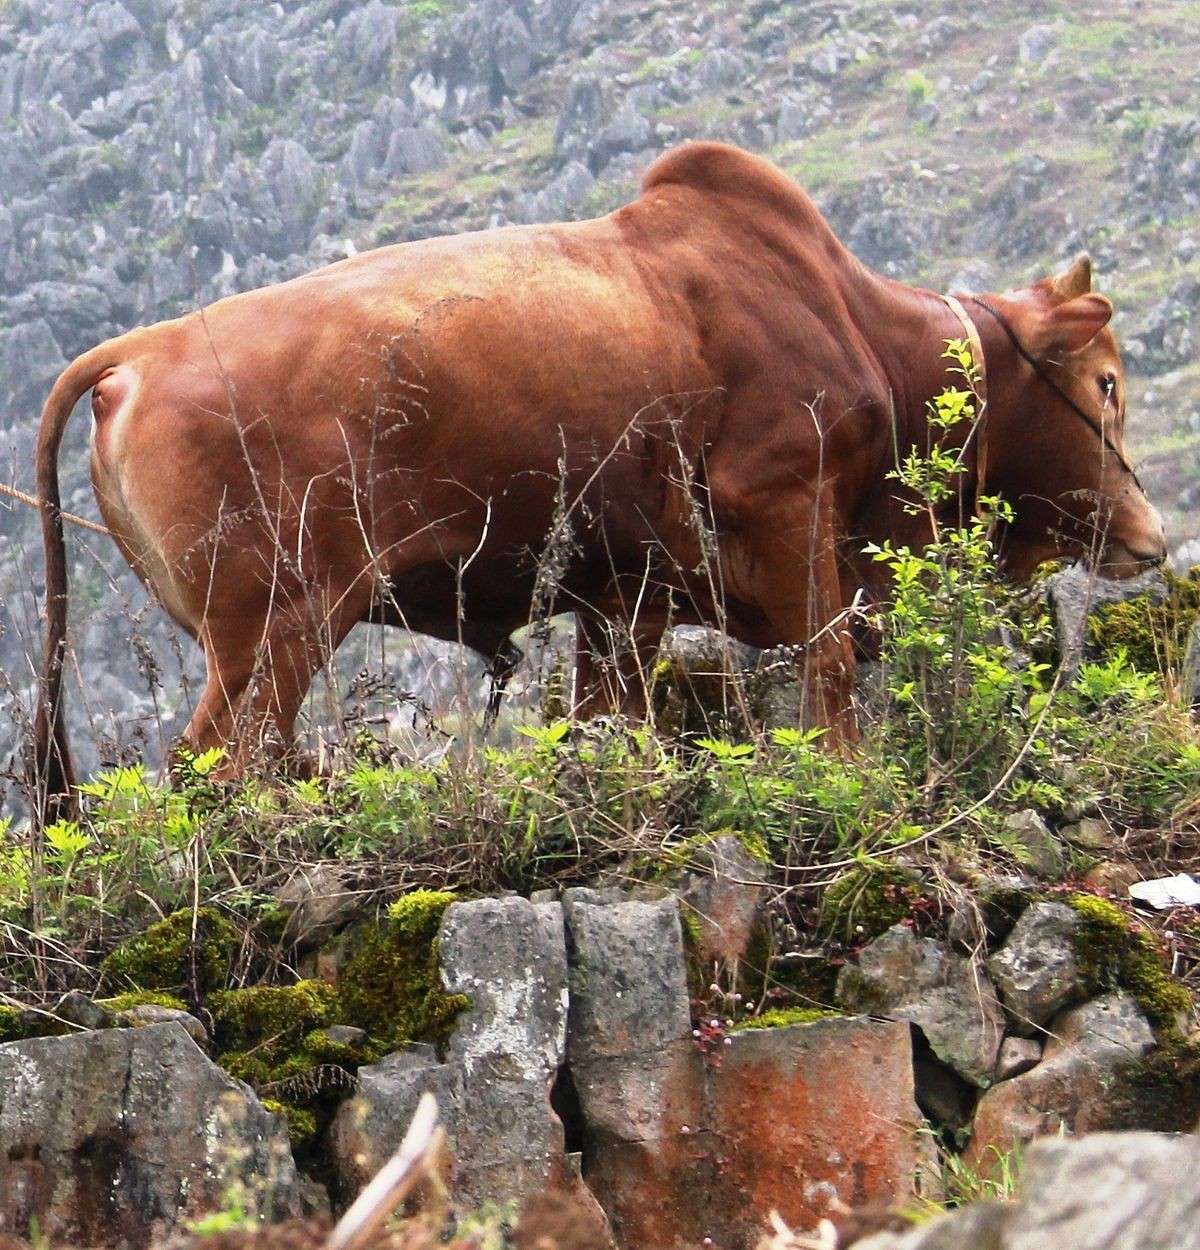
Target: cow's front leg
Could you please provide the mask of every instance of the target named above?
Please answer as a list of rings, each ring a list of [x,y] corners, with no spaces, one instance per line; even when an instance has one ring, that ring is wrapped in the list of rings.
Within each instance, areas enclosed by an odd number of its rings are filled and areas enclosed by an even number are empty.
[[[763,512],[752,524],[744,526],[728,548],[726,580],[731,592],[755,607],[767,617],[767,636],[754,641],[795,646],[797,667],[802,680],[801,724],[827,728],[829,745],[856,741],[860,737],[854,709],[855,665],[851,613],[843,606],[832,510],[815,501],[803,505],[783,511]]]

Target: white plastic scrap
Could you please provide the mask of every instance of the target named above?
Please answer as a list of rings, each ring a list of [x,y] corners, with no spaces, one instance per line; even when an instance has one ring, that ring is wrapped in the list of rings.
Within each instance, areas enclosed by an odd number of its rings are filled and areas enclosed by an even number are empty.
[[[1166,910],[1180,906],[1200,907],[1200,883],[1192,875],[1181,873],[1175,876],[1139,882],[1129,885],[1129,894],[1135,901],[1148,905],[1157,910]]]

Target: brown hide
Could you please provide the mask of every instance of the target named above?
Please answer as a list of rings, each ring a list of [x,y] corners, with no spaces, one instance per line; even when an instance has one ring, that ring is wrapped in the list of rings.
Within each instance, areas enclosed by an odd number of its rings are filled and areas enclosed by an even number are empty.
[[[598,221],[508,228],[388,247],[109,341],[74,361],[58,381],[43,412],[37,459],[46,533],[49,636],[37,760],[48,812],[71,778],[60,704],[66,589],[55,456],[73,403],[93,387],[93,478],[102,512],[127,559],[207,655],[208,685],[184,738],[196,750],[225,745],[235,772],[266,742],[287,743],[310,679],[357,620],[394,622],[496,655],[531,612],[576,610],[583,644],[577,702],[584,711],[631,698],[621,682],[668,620],[715,621],[752,645],[806,644],[812,718],[852,737],[852,652],[843,607],[879,573],[860,553],[867,541],[928,539],[886,478],[898,451],[929,446],[926,403],[950,381],[943,345],[963,328],[941,297],[873,275],[842,247],[805,194],[765,160],[723,145],[697,142],[658,159],[635,202]],[[1059,550],[1080,551],[1113,576],[1163,557],[1162,528],[1123,461],[1124,388],[1106,300],[1094,295],[1083,263],[1031,288],[988,297],[991,313],[965,305],[983,340],[989,398],[979,461],[969,445],[960,513],[982,488],[1003,492],[1018,509],[1000,556],[1018,574]],[[626,647],[613,666],[591,652],[614,621]]]

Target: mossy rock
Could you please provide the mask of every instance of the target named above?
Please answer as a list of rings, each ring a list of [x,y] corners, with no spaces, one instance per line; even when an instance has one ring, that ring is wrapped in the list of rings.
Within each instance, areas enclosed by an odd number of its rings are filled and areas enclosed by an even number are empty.
[[[1120,990],[1132,996],[1149,1019],[1161,1038],[1179,1038],[1179,1020],[1190,1012],[1191,1002],[1187,990],[1169,974],[1153,939],[1147,932],[1134,929],[1128,916],[1112,903],[1092,895],[1076,894],[1065,900],[1082,920],[1072,939],[1077,964],[1092,994]]]
[[[232,964],[241,941],[238,929],[215,909],[203,908],[196,912],[188,910],[176,912],[119,945],[101,962],[102,985],[110,991],[123,992],[131,990],[186,991],[193,989],[202,996],[227,984]]]
[[[302,1150],[314,1143],[343,1096],[351,1089],[357,1067],[381,1058],[382,1049],[374,1045],[354,1046],[334,1042],[323,1030],[335,1022],[339,1006],[337,991],[325,982],[312,980],[289,986],[265,986],[228,990],[213,994],[210,999],[219,1064],[234,1077],[252,1085],[287,1116],[293,1149]]]
[[[1112,1130],[1151,1130],[1161,1132],[1188,1133],[1193,1131],[1200,1115],[1200,1045],[1172,1040],[1161,1046],[1136,1064],[1119,1070],[1114,1086],[1116,1092],[1110,1124]]]
[[[117,1014],[142,1006],[156,1006],[171,1010],[187,1011],[186,1004],[177,996],[159,991],[138,990],[120,994],[107,998],[97,1000],[98,1004]]]
[[[471,1005],[465,995],[446,995],[441,987],[437,939],[443,912],[456,898],[452,893],[420,889],[405,896],[390,906],[385,924],[363,935],[361,944],[339,975],[338,992],[341,1020],[366,1030],[391,1049],[416,1040],[442,1044],[452,1034],[457,1016]]]
[[[693,835],[663,851],[649,864],[645,875],[651,880],[660,881],[674,877],[692,867],[707,869],[711,864],[711,856],[706,854],[706,849],[719,839],[726,837],[736,840],[749,857],[765,865],[770,865],[772,861],[770,850],[761,834],[736,828],[726,827]]]
[[[764,716],[765,684],[761,677],[741,672],[726,645],[716,642],[709,648],[690,643],[680,646],[670,643],[662,650],[652,670],[650,686],[651,705],[656,726],[661,733],[680,738],[708,735],[741,738]]]
[[[0,1045],[7,1042],[66,1035],[75,1031],[71,1026],[48,1013],[23,1010],[7,1006],[0,1006]]]
[[[826,888],[818,930],[820,937],[861,945],[880,936],[894,925],[912,916],[914,902],[923,896],[920,877],[913,871],[888,865],[865,865],[848,871]]]
[[[1179,672],[1185,658],[1191,628],[1200,614],[1200,581],[1195,568],[1184,578],[1164,569],[1165,594],[1152,592],[1100,607],[1088,620],[1089,639],[1104,660],[1111,660],[1123,650],[1129,662],[1140,671],[1162,673]]]

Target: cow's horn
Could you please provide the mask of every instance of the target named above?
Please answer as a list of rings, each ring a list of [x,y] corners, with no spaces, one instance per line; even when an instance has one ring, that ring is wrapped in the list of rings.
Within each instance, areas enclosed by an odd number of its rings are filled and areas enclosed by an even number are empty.
[[[1053,294],[1064,300],[1072,299],[1091,291],[1091,260],[1087,253],[1080,253],[1068,268],[1053,278],[1051,287]]]

